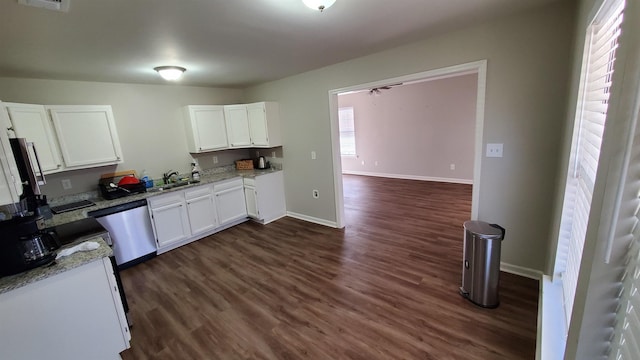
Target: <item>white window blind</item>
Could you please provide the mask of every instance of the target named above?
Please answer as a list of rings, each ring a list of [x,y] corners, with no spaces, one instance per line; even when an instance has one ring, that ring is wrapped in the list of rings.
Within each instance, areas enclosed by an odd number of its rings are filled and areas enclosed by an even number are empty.
[[[354,111],[353,107],[341,107],[338,112],[339,118],[340,149],[341,155],[356,155],[355,128],[355,124]]]
[[[560,277],[562,282],[565,317],[568,330],[573,307],[594,186],[608,106],[612,78],[624,4],[624,0],[611,0],[604,3],[601,10],[587,30],[579,98],[577,105],[570,164],[570,170],[565,189],[565,197],[562,214],[554,274]]]
[[[625,155],[621,196],[617,208],[617,216],[614,220],[614,240],[615,246],[621,246],[627,249],[620,283],[622,287],[619,293],[619,305],[617,311],[614,329],[614,334],[609,358],[617,360],[637,360],[640,356],[640,129],[638,129],[638,114],[640,103],[640,88],[636,97],[636,112],[632,122],[630,140]]]

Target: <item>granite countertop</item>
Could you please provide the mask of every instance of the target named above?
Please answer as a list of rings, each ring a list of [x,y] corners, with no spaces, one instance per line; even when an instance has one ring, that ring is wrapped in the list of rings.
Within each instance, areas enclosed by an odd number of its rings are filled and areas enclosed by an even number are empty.
[[[192,187],[199,186],[238,177],[246,177],[253,178],[257,176],[283,170],[271,169],[260,170],[256,169],[252,170],[237,170],[201,175],[200,182],[160,191],[150,191],[110,200],[106,200],[99,197],[88,198],[91,201],[96,204],[88,207],[59,214],[54,214],[52,218],[45,221],[47,227],[51,227],[86,218],[89,212],[148,198],[154,196],[165,194],[170,192],[183,190]],[[65,198],[64,202],[69,203],[87,198],[82,196],[77,197],[71,196]]]
[[[112,255],[112,249],[106,243],[102,237],[98,236],[91,238],[86,238],[75,241],[62,247],[58,251],[77,245],[85,241],[96,241],[99,245],[99,249],[88,251],[80,251],[70,255],[57,259],[52,265],[35,268],[25,272],[0,278],[0,294],[7,292],[64,272],[76,268],[93,261],[107,257]]]

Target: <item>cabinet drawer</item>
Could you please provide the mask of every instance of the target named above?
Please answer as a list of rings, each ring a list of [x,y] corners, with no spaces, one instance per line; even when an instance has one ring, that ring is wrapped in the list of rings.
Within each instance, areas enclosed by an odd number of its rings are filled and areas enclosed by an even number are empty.
[[[237,177],[232,179],[226,180],[219,182],[214,183],[214,192],[220,192],[225,190],[232,189],[238,187],[243,187],[243,180],[241,177]]]
[[[147,199],[148,205],[151,209],[154,209],[166,206],[167,205],[178,203],[184,203],[184,195],[183,191],[178,191],[172,193],[150,197]]]
[[[255,178],[244,178],[243,181],[245,186],[248,186],[255,187]]]
[[[210,185],[202,185],[184,191],[185,197],[187,201],[190,200],[212,194],[212,186]]]

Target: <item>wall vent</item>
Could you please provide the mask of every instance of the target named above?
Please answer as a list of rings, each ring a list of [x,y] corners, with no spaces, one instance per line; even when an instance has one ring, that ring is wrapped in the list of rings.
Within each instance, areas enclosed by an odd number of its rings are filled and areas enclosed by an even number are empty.
[[[42,8],[50,10],[64,12],[68,12],[69,8],[70,0],[18,0],[18,3],[23,5]]]

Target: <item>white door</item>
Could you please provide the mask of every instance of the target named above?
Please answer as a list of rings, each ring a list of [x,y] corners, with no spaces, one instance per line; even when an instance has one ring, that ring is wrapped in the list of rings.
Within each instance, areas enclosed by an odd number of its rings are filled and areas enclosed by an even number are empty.
[[[121,151],[111,106],[51,106],[47,107],[50,111],[59,142],[60,147],[66,168],[85,168],[118,163],[122,161]]]
[[[169,204],[161,207],[151,209],[152,218],[158,245],[158,249],[186,239],[190,236],[189,229],[188,218],[187,213],[182,202]]]
[[[204,196],[198,197],[193,199],[187,200],[187,207],[191,232],[192,235],[194,235],[215,229],[217,226],[217,221],[216,208],[214,202],[213,195],[209,194]]]
[[[251,142],[249,124],[246,105],[225,105],[224,108],[225,119],[227,127],[227,134],[229,142],[229,147],[235,148],[238,147],[247,147],[251,146]]]
[[[24,138],[29,142],[33,142],[36,148],[42,171],[46,174],[63,170],[60,154],[58,150],[54,132],[44,106],[31,104],[4,103],[11,121],[12,127],[16,137]],[[36,164],[32,164],[33,168],[37,168]],[[35,159],[32,153],[30,158]]]
[[[202,107],[191,107],[190,110],[195,130],[195,136],[197,141],[198,151],[204,151],[226,148],[228,144],[224,113],[224,106],[204,106]]]

